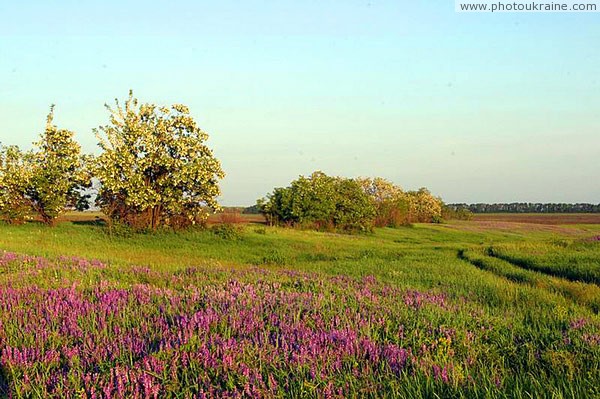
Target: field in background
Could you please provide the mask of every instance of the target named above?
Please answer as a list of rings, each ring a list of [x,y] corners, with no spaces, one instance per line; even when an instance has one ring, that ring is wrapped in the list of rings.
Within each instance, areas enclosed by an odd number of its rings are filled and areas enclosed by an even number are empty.
[[[201,394],[211,397],[283,397],[285,393],[298,397],[544,397],[600,397],[600,224],[543,224],[484,220],[377,230],[373,234],[355,236],[285,229],[241,222],[238,227],[114,237],[93,222],[98,214],[71,215],[71,220],[52,229],[35,223],[0,227],[0,259],[0,395],[10,391],[15,396],[62,397],[75,392],[107,392],[114,397],[171,397]]]
[[[473,220],[478,221],[487,221],[510,222],[523,223],[546,224],[552,225],[575,224],[600,224],[600,213],[578,214],[560,214],[526,213],[522,214],[514,213],[492,213],[488,214],[473,214]]]

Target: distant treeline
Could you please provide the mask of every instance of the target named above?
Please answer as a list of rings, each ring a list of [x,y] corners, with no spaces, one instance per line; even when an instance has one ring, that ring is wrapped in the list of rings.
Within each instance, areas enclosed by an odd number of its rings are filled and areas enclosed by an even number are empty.
[[[461,203],[457,204],[447,204],[448,207],[456,211],[463,209],[467,209],[473,213],[600,213],[600,204],[580,203],[571,204],[565,203],[493,203],[495,204],[480,203],[472,204]]]

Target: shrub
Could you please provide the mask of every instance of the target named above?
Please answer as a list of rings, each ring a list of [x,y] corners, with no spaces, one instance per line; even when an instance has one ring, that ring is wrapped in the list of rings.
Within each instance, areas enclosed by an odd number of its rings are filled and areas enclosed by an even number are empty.
[[[107,231],[108,235],[120,238],[128,238],[133,236],[136,232],[138,233],[142,231],[136,230],[127,224],[123,223],[116,221],[118,222],[109,222]]]
[[[331,230],[351,232],[368,232],[374,227],[393,227],[406,226],[416,222],[427,223],[443,221],[442,210],[443,203],[440,198],[433,196],[426,188],[405,192],[398,186],[382,178],[365,178],[351,179],[328,176],[321,172],[314,172],[310,177],[301,176],[287,187],[277,188],[266,198],[258,201],[258,205],[270,224],[302,227],[320,230]]]
[[[416,191],[411,191],[405,192],[398,186],[382,178],[362,178],[357,180],[373,203],[376,210],[376,215],[374,221],[375,226],[382,227],[394,227],[405,226],[415,222],[428,223],[432,222],[439,223],[442,219],[442,209],[443,203],[440,198],[433,196],[426,188],[422,188]]]
[[[223,224],[218,224],[211,227],[211,232],[221,239],[233,241],[234,240],[238,240],[242,238],[241,229],[233,224],[227,223],[221,223]]]
[[[431,219],[431,223],[440,224],[444,222],[444,220],[442,216],[440,215],[433,215]]]
[[[284,254],[277,250],[272,250],[263,256],[260,263],[264,265],[277,265],[282,266],[287,264],[288,262],[288,258]]]
[[[408,224],[408,202],[406,201],[405,194],[400,187],[382,178],[361,178],[357,179],[363,190],[369,197],[375,208],[375,212],[374,225],[378,227],[398,227]]]
[[[435,217],[437,221],[442,215],[442,209],[443,203],[441,199],[432,195],[426,188],[421,188],[416,191],[410,191],[406,193],[406,197],[408,204],[408,221],[411,223],[417,222],[422,223],[429,223],[434,221]]]
[[[225,211],[219,214],[219,218],[221,222],[221,223],[232,224],[238,223],[242,223],[244,220],[238,211],[234,211],[226,210]]]
[[[370,230],[372,227],[375,210],[372,202],[356,180],[328,176],[322,172],[314,172],[310,177],[301,176],[285,188],[277,188],[265,199],[259,200],[258,204],[270,224],[287,225],[301,227],[307,227],[319,230],[340,230],[352,232]]]
[[[467,208],[463,207],[459,207],[449,206],[444,204],[442,208],[442,218],[448,220],[471,220],[474,214]]]
[[[265,235],[267,234],[267,229],[264,227],[258,227],[253,230],[256,234]]]

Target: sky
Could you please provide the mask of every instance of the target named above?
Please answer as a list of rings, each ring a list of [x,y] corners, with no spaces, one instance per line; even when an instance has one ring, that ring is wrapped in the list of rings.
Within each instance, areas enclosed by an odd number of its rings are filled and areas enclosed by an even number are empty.
[[[74,131],[85,152],[98,153],[97,141],[92,129],[109,122],[105,104],[126,98],[130,88],[140,101],[166,105],[176,103],[187,104],[200,127],[209,134],[209,143],[227,175],[221,184],[223,205],[250,205],[273,190],[315,170],[346,177],[381,176],[409,190],[425,186],[448,202],[600,202],[600,13],[455,13],[453,1],[304,0],[250,1],[142,1],[0,0],[0,142],[29,148],[43,130],[50,105],[56,103],[55,124]]]

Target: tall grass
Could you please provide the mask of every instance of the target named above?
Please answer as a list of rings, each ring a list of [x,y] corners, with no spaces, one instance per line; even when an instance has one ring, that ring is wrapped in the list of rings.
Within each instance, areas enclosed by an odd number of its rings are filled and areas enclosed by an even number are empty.
[[[575,281],[580,281],[600,285],[600,246],[597,241],[587,240],[554,240],[547,243],[507,244],[493,247],[490,254],[494,256],[524,268]]]

